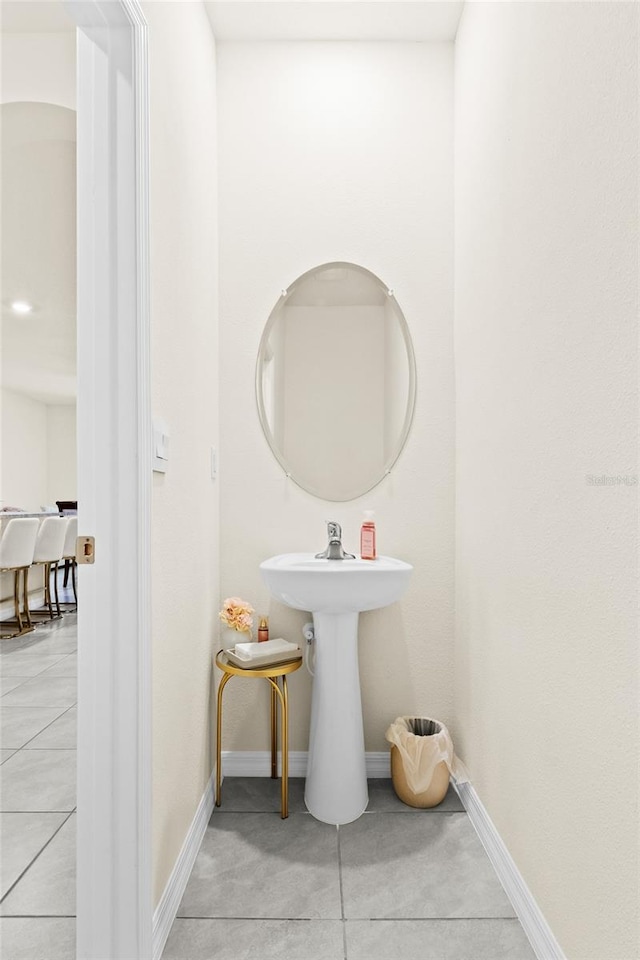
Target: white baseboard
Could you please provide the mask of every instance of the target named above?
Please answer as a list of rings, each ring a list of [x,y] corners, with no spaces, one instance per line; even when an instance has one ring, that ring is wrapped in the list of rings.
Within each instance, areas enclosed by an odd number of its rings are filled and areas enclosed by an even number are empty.
[[[192,870],[214,807],[215,795],[215,770],[214,770],[204,792],[171,874],[153,916],[153,931],[152,938],[153,960],[160,960],[181,900]]]
[[[222,776],[269,777],[271,773],[271,755],[269,751],[222,751]],[[366,753],[366,770],[368,778],[390,778],[390,766],[389,755],[387,751]],[[308,751],[289,751],[289,777],[306,777]],[[280,754],[278,754],[278,772],[280,772]]]
[[[566,960],[564,953],[554,936],[531,892],[527,886],[508,850],[471,783],[454,784],[463,805],[483,845],[501,883],[513,907],[538,960]]]

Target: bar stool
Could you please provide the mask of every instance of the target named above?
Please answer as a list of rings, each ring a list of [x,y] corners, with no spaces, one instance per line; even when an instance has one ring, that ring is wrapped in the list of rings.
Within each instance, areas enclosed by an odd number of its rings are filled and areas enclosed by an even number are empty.
[[[39,522],[37,518],[15,518],[8,521],[0,541],[0,572],[14,572],[14,601],[15,619],[18,630],[13,633],[3,635],[3,639],[8,639],[22,635],[34,629],[30,617],[28,605],[27,588],[28,572],[33,560]],[[22,577],[23,610],[26,622],[25,626],[20,610],[20,573]]]
[[[58,564],[62,558],[68,519],[60,517],[48,517],[42,521],[38,531],[36,541],[33,559],[33,566],[42,565],[44,569],[45,604],[48,609],[34,610],[29,611],[30,615],[42,616],[48,613],[50,620],[54,619],[51,595],[51,571],[55,573],[55,588],[56,618],[62,617],[58,596],[57,575]]]
[[[65,568],[63,586],[67,587],[69,568],[71,573],[73,593],[75,602],[77,609],[76,562],[76,546],[78,522],[76,515],[68,518],[68,523],[64,542],[62,559],[65,561]]]
[[[217,700],[216,759],[216,792],[215,803],[218,808],[221,804],[221,752],[222,730],[222,697],[225,686],[233,675],[254,678],[265,678],[271,686],[271,778],[277,779],[277,726],[276,703],[280,701],[280,711],[282,746],[281,819],[288,818],[288,695],[286,675],[298,670],[303,662],[301,656],[295,660],[268,666],[241,668],[230,663],[224,651],[220,650],[216,656],[215,663],[223,674],[218,687]],[[282,681],[282,690],[278,681],[280,677]]]

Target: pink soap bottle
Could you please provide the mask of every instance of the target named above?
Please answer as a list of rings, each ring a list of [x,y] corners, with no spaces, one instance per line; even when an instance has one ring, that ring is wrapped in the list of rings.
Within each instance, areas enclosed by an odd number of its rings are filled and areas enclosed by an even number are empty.
[[[361,529],[361,558],[367,560],[375,560],[377,556],[376,549],[376,535],[375,524],[373,519],[374,511],[365,511],[365,519],[362,524]]]

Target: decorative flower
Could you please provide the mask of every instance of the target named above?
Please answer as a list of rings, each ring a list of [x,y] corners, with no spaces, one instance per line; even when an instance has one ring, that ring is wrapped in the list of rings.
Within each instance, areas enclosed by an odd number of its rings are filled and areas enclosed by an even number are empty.
[[[254,609],[244,600],[238,597],[231,597],[224,600],[219,616],[221,620],[226,626],[239,632],[247,633],[251,633],[253,622],[252,614],[254,613]]]

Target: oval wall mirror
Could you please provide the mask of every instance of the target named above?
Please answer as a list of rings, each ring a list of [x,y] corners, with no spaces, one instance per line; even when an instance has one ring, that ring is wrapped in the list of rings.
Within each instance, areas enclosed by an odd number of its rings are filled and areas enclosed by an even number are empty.
[[[391,290],[374,274],[356,264],[326,263],[303,274],[282,294],[269,316],[259,347],[256,377],[257,402],[261,424],[271,449],[287,474],[308,492],[328,501],[347,501],[364,495],[387,475],[400,454],[408,436],[414,409],[416,382],[415,359],[407,322]]]

